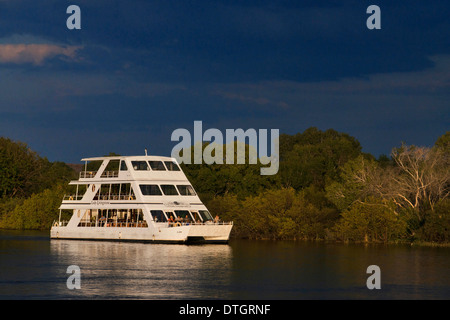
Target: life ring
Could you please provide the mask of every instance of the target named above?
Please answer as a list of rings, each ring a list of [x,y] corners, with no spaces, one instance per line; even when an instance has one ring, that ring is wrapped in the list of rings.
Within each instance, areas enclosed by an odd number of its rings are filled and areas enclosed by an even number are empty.
[[[73,196],[70,196],[69,199],[70,201],[74,200]]]
[[[133,200],[133,197],[131,196],[129,196],[128,200]]]
[[[182,225],[179,221],[178,223],[177,221],[176,226],[182,226]]]
[[[55,221],[54,226],[57,227],[58,226],[58,222]]]

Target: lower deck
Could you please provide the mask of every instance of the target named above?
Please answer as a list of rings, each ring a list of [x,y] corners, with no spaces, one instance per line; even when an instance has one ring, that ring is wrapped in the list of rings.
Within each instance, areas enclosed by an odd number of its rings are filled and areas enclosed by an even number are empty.
[[[211,223],[207,224],[185,223],[178,223],[174,224],[168,223],[152,223],[148,226],[133,226],[135,227],[117,225],[108,227],[102,226],[93,227],[91,226],[73,228],[66,226],[55,225],[51,228],[50,235],[52,239],[101,240],[120,241],[132,241],[162,243],[227,243],[232,227],[232,223]]]

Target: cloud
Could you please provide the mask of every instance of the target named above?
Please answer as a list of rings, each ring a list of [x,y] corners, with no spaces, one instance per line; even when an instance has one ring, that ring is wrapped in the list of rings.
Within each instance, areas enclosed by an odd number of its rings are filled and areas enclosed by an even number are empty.
[[[10,63],[19,64],[30,63],[36,65],[42,65],[45,60],[59,56],[73,60],[76,58],[77,51],[83,47],[81,46],[64,46],[52,44],[0,44],[0,63]]]
[[[303,82],[289,81],[270,81],[243,83],[220,84],[211,89],[211,93],[227,99],[240,101],[259,106],[278,107],[284,109],[304,107],[309,106],[317,108],[318,105],[332,105],[338,100],[347,100],[358,98],[362,100],[371,98],[378,99],[385,97],[400,97],[404,99],[420,96],[447,96],[450,91],[450,55],[436,55],[428,58],[434,65],[433,67],[417,71],[372,74],[365,77],[355,78],[344,78],[334,81]]]
[[[67,45],[60,43],[56,43],[43,37],[30,34],[18,34],[16,33],[0,39],[0,63],[25,64],[42,65],[47,60],[57,57],[64,60],[73,61],[79,59],[77,56],[78,50],[82,49],[84,46]]]

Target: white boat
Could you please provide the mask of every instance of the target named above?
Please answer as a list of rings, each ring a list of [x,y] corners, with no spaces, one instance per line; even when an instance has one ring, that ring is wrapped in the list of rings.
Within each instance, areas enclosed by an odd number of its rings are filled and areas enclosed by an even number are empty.
[[[79,180],[69,182],[74,194],[65,195],[59,210],[59,219],[53,223],[50,233],[51,239],[105,240],[181,243],[201,242],[206,243],[227,243],[233,224],[213,218],[196,193],[194,189],[174,158],[144,155],[146,156],[121,156],[86,158],[81,160],[85,162],[84,169],[79,174]]]

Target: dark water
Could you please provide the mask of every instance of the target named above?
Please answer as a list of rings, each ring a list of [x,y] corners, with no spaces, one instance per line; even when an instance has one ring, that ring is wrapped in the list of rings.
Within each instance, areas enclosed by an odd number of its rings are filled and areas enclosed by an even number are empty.
[[[440,248],[400,246],[372,246],[292,242],[278,242],[235,240],[228,245],[170,245],[85,241],[50,240],[48,233],[0,231],[0,299],[259,299],[281,299],[286,300],[309,299],[450,299],[450,248]],[[366,281],[369,276],[366,272],[368,265],[378,265],[381,270],[381,290],[369,290],[366,286]],[[69,290],[65,282],[71,274],[66,273],[69,265],[78,265],[81,271],[81,289]]]

